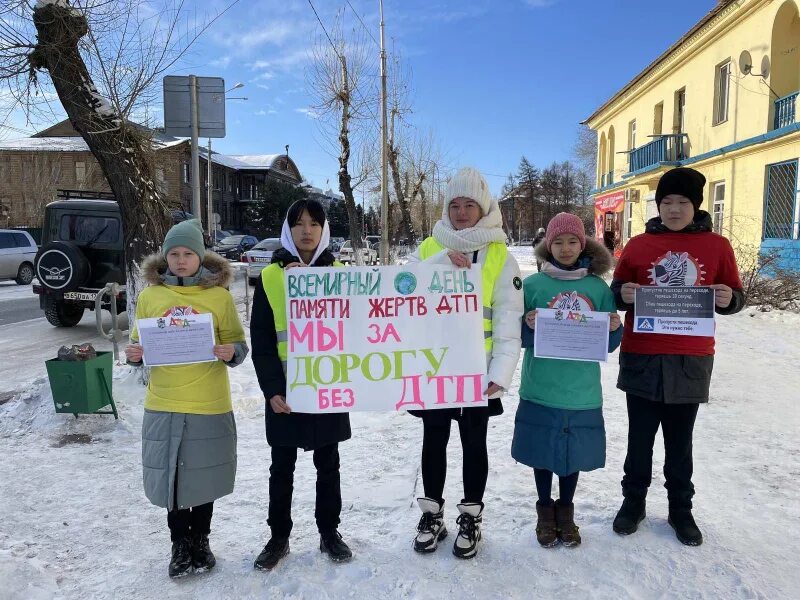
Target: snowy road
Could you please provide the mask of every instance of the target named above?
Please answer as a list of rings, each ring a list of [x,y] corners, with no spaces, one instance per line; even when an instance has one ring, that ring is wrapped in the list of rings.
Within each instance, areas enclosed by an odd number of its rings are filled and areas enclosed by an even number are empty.
[[[269,449],[264,439],[263,400],[250,362],[230,372],[238,432],[239,465],[235,492],[216,502],[211,543],[219,561],[214,572],[174,582],[166,576],[169,542],[164,511],[148,504],[141,487],[140,438],[143,390],[125,366],[116,370],[114,386],[121,418],[56,415],[46,384],[39,380],[0,407],[0,598],[330,598],[634,598],[771,599],[799,597],[800,579],[795,560],[800,553],[800,453],[798,400],[800,348],[796,342],[800,314],[746,312],[720,320],[711,403],[700,410],[695,435],[695,514],[706,538],[699,549],[680,546],[667,523],[661,439],[657,440],[648,514],[638,533],[625,539],[611,532],[611,521],[618,506],[627,422],[623,395],[615,389],[617,355],[602,369],[608,442],[607,468],[581,476],[576,497],[576,519],[585,542],[578,549],[542,549],[535,543],[535,497],[532,472],[510,459],[518,378],[504,401],[506,412],[489,423],[490,469],[481,553],[474,561],[459,561],[451,555],[452,534],[435,555],[419,556],[410,549],[419,513],[413,499],[422,492],[418,469],[421,435],[420,421],[405,414],[353,414],[353,439],[341,445],[343,505],[341,531],[356,553],[354,562],[335,566],[319,553],[314,521],[314,469],[309,455],[300,456],[296,472],[291,553],[273,573],[254,572],[251,563],[265,542]],[[448,528],[455,530],[456,504],[461,496],[460,449],[455,431],[450,444],[446,515]]]
[[[0,345],[4,350],[5,360],[0,361],[0,393],[17,389],[21,385],[46,374],[44,361],[55,356],[60,346],[90,342],[99,350],[111,350],[111,343],[97,333],[96,318],[94,311],[86,310],[80,324],[71,328],[60,328],[50,325],[39,308],[37,296],[33,295],[30,286],[0,285]],[[231,291],[244,314],[244,277],[237,270]],[[103,311],[104,330],[109,331],[111,323],[110,313]],[[127,329],[127,315],[120,315],[120,326]],[[252,298],[252,287],[249,292]]]

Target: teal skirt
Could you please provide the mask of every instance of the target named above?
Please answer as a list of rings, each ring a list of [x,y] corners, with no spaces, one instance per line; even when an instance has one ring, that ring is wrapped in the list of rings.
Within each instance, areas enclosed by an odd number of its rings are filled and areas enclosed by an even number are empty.
[[[531,467],[549,470],[560,476],[566,476],[579,471],[590,471],[604,467],[606,447],[604,422],[601,408],[585,410],[570,410],[547,407],[520,398],[515,420],[515,426],[511,453],[513,458],[519,462]]]

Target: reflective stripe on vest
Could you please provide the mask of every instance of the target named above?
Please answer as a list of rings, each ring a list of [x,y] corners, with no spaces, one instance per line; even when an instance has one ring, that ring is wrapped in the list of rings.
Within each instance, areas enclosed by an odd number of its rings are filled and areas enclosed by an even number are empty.
[[[272,310],[277,340],[278,353],[285,375],[287,371],[288,347],[288,325],[285,300],[284,270],[279,263],[273,263],[261,270],[261,277],[262,285]],[[343,267],[342,263],[335,261],[332,266]]]
[[[507,258],[508,250],[504,243],[494,242],[489,244],[485,261],[482,266],[483,314],[483,322],[485,345],[485,352],[490,353],[493,347],[492,334],[492,321],[493,311],[491,305],[494,287],[499,278]],[[433,238],[429,237],[423,241],[419,248],[419,257],[424,260],[446,249]]]

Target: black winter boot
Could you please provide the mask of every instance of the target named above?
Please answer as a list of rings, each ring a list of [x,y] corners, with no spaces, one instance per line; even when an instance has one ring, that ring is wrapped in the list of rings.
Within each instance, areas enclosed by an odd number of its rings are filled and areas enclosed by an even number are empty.
[[[613,530],[620,535],[629,535],[636,532],[639,524],[645,517],[645,499],[625,498],[613,522]]]
[[[216,563],[215,557],[210,548],[208,535],[192,533],[191,540],[191,548],[192,562],[195,572],[203,572],[212,569]]]
[[[689,508],[670,508],[669,512],[668,523],[675,530],[676,536],[681,543],[688,546],[700,546],[704,540],[701,532],[697,526]]]
[[[289,538],[284,538],[272,537],[258,556],[254,562],[254,568],[258,570],[269,571],[273,569],[283,557],[289,553]]]
[[[172,543],[172,555],[168,570],[169,577],[173,578],[177,578],[185,576],[191,572],[192,566],[191,541],[187,536]]]
[[[345,562],[351,560],[353,555],[351,550],[343,540],[341,534],[335,529],[330,531],[320,532],[320,551],[329,555],[330,559],[334,562]]]
[[[418,532],[414,541],[414,550],[421,553],[427,553],[434,552],[438,546],[438,542],[447,536],[447,530],[443,518],[443,510],[444,500],[440,504],[438,501],[424,497],[417,499],[419,506],[423,513],[417,527]]]

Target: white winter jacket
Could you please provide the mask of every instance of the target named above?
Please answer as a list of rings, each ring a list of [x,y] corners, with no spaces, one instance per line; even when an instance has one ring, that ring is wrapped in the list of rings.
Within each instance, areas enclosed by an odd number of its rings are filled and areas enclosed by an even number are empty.
[[[521,351],[521,320],[524,310],[524,302],[519,267],[514,257],[509,253],[499,277],[493,289],[492,306],[492,347],[491,356],[487,356],[487,366],[488,380],[502,387],[504,391],[510,387]],[[447,248],[425,260],[421,260],[418,248],[407,257],[410,263],[448,264],[452,265]],[[472,259],[474,263],[484,264],[488,251],[486,246],[477,251],[477,260]],[[503,390],[492,396],[492,398],[499,398],[503,395]],[[475,253],[463,253],[470,258]]]

